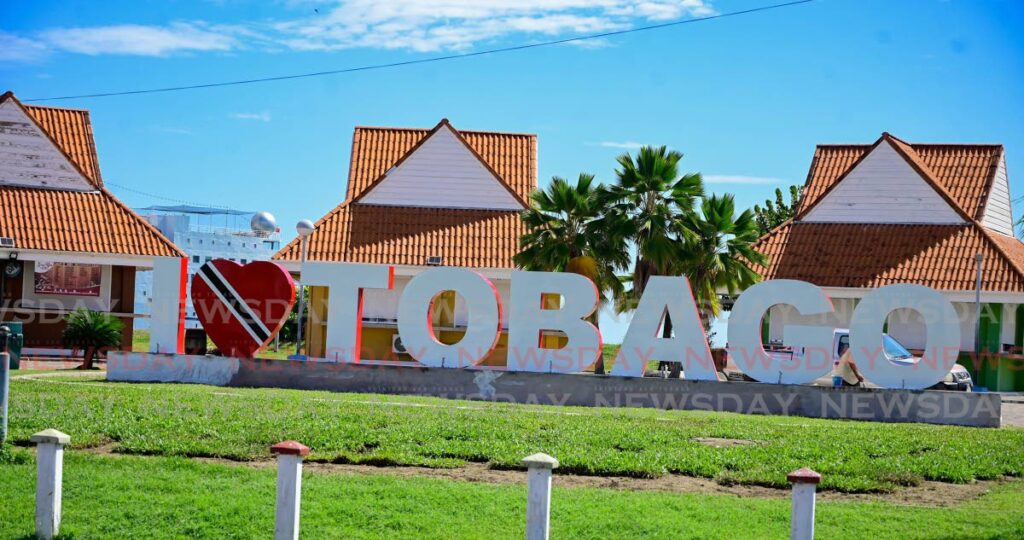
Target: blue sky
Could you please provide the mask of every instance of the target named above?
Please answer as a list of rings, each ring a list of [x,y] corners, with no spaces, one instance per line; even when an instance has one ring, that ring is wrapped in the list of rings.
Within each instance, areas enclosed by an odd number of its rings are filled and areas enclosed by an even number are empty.
[[[320,217],[343,199],[353,125],[431,127],[445,116],[458,128],[538,133],[540,182],[586,170],[610,181],[616,155],[642,144],[664,144],[685,153],[684,170],[703,172],[711,191],[734,193],[743,207],[767,198],[776,186],[803,182],[817,142],[871,143],[884,131],[918,142],[996,142],[1006,145],[1013,196],[1024,195],[1014,173],[1024,170],[1024,5],[1015,1],[921,0],[818,0],[810,4],[576,44],[370,72],[183,92],[51,102],[91,110],[104,178],[109,183],[174,199],[274,213],[287,234],[298,219]],[[728,12],[775,3],[771,0],[362,0],[256,2],[221,0],[205,2],[78,1],[14,3],[0,12],[0,88],[12,90],[22,99],[202,83],[335,69],[492,48]],[[113,186],[112,190],[134,207],[164,202]],[[621,336],[621,323],[606,330],[609,341]]]

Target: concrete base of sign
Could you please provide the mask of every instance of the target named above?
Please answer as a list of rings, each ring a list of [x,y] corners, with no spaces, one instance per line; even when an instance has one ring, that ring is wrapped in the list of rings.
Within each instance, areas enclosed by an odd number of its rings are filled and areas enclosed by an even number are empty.
[[[781,415],[890,422],[915,422],[999,428],[1001,421],[1001,398],[999,394],[879,389],[861,389],[751,383],[512,372],[489,369],[451,369],[388,365],[348,364],[318,361],[242,360],[222,357],[109,353],[106,378],[111,381],[142,382],[180,382],[242,387],[269,387],[346,392],[436,396],[444,398],[570,406],[607,407],[639,407]]]

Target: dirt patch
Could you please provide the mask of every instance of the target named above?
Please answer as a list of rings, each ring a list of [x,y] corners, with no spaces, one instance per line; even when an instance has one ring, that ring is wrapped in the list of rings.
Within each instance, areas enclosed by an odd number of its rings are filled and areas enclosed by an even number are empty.
[[[613,489],[633,491],[652,491],[730,495],[741,497],[785,498],[792,496],[790,490],[748,485],[720,485],[715,480],[678,475],[667,475],[651,479],[624,477],[603,477],[559,474],[553,475],[553,486],[574,488],[579,487]],[[303,466],[311,472],[322,474],[345,474],[352,475],[381,474],[402,477],[420,477],[459,481],[501,484],[525,484],[527,475],[522,471],[492,469],[487,464],[469,463],[459,468],[445,469],[405,466],[379,466],[307,462]],[[869,494],[853,494],[828,491],[819,492],[818,500],[877,502],[901,505],[933,507],[951,507],[976,499],[1007,479],[994,481],[979,481],[968,484],[954,484],[926,481],[917,486],[902,488],[893,493]],[[213,458],[194,458],[200,461],[256,468],[270,468],[276,466],[273,460],[242,462]]]
[[[695,442],[717,448],[725,448],[737,446],[742,446],[758,444],[756,441],[740,439],[721,438],[713,437],[698,437],[691,439]]]
[[[611,476],[592,476],[560,474],[553,475],[553,486],[573,488],[580,487],[638,491],[650,491],[728,495],[739,497],[785,498],[791,497],[791,490],[752,485],[722,485],[710,479],[671,474],[652,479]],[[976,499],[1002,483],[1023,480],[1008,478],[997,480],[976,481],[969,484],[955,484],[931,481],[925,481],[915,486],[903,487],[892,493],[866,493],[858,494],[824,491],[818,493],[818,500],[836,501],[879,502],[898,505],[922,507],[953,507]],[[405,478],[417,477],[482,483],[526,485],[525,471],[493,469],[482,463],[468,463],[461,467],[448,469],[408,466],[385,466],[342,464],[308,461],[303,464],[307,471],[319,474],[375,475],[388,475]],[[188,458],[200,462],[258,469],[270,469],[276,466],[275,459],[262,459],[250,461],[238,461],[221,458],[194,457]],[[144,456],[117,453],[117,442],[109,441],[91,447],[74,449],[73,451],[96,455],[119,457],[140,457]],[[27,448],[34,453],[35,446]]]

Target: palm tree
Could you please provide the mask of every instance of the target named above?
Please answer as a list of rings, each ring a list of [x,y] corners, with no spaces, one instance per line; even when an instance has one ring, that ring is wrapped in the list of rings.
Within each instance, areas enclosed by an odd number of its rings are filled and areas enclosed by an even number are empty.
[[[650,277],[656,275],[678,275],[678,244],[694,234],[688,227],[695,203],[704,193],[702,178],[698,172],[680,176],[678,164],[684,155],[676,151],[668,151],[665,146],[656,147],[646,146],[640,149],[635,159],[627,153],[618,157],[617,183],[608,189],[610,220],[616,221],[633,244],[636,251],[628,302],[618,302],[620,309],[632,307],[641,296]],[[671,336],[671,323],[667,318],[662,332],[665,337]]]
[[[520,251],[513,257],[516,265],[526,270],[570,272],[583,275],[592,280],[600,291],[603,304],[608,298],[607,291],[617,295],[622,286],[615,273],[625,268],[629,260],[625,239],[619,230],[623,222],[607,220],[604,204],[608,199],[600,185],[595,184],[593,174],[581,173],[574,185],[560,177],[553,177],[548,188],[535,191],[530,195],[531,207],[522,213],[522,219],[528,230],[520,239]],[[604,374],[603,357],[595,367],[595,373]],[[590,319],[593,324],[598,326],[598,314],[596,310]]]
[[[62,334],[62,341],[66,346],[79,347],[83,348],[83,363],[79,369],[92,369],[94,359],[98,353],[105,349],[121,345],[123,325],[120,320],[106,313],[81,308],[72,312],[66,317],[67,325]]]
[[[717,291],[725,289],[732,295],[760,281],[760,276],[752,266],[766,264],[766,257],[752,248],[760,235],[756,214],[748,209],[737,215],[733,194],[727,194],[722,196],[714,195],[701,201],[699,214],[692,214],[686,218],[686,229],[692,232],[680,246],[679,260],[681,272],[688,276],[696,299],[701,307],[700,312],[705,331],[709,330],[711,318],[720,315],[721,307]]]

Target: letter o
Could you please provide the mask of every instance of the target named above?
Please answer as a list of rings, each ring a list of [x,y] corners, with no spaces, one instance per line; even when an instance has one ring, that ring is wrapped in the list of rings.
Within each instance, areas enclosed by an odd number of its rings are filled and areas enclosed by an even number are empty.
[[[873,290],[862,299],[853,312],[850,325],[850,350],[858,369],[867,380],[884,387],[891,388],[921,389],[929,387],[942,380],[956,362],[960,349],[960,326],[957,314],[951,303],[940,293],[926,286],[911,284],[893,284]],[[914,365],[902,365],[892,362],[884,352],[883,327],[888,316],[892,311],[903,308],[912,309],[922,315],[926,325],[926,341],[924,357]],[[929,352],[934,356],[929,361]]]
[[[425,366],[453,368],[474,366],[487,357],[494,349],[499,338],[502,319],[501,300],[496,288],[487,278],[475,272],[460,268],[435,268],[424,271],[412,278],[405,288],[399,301],[398,314],[398,329],[404,346],[411,356]],[[431,310],[434,298],[440,293],[452,289],[465,300],[469,315],[466,333],[458,343],[449,345],[436,340],[431,322]]]

